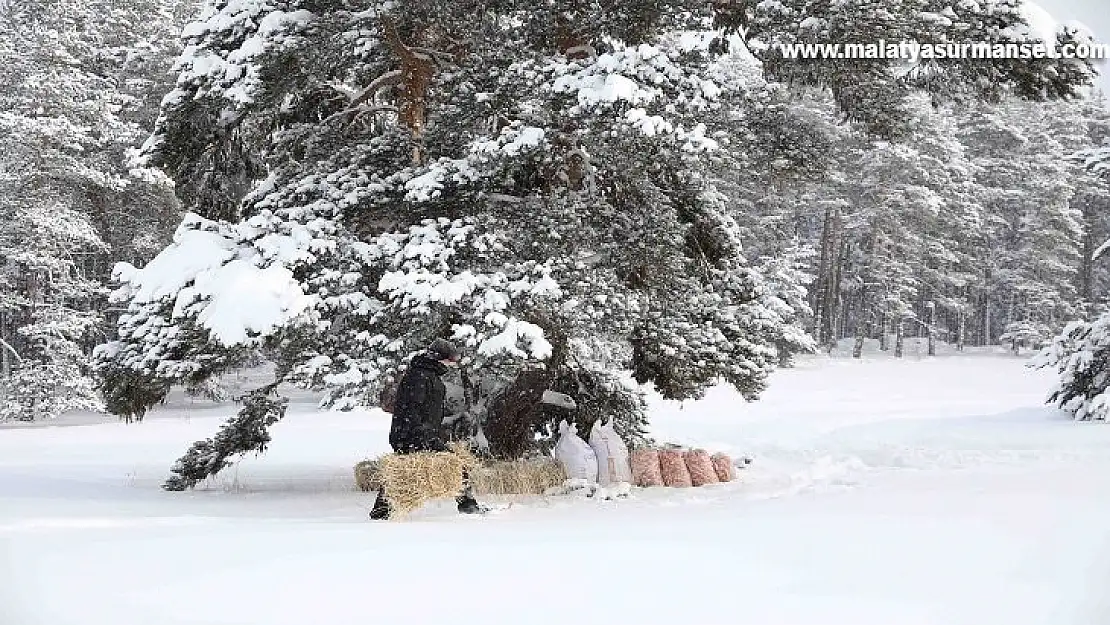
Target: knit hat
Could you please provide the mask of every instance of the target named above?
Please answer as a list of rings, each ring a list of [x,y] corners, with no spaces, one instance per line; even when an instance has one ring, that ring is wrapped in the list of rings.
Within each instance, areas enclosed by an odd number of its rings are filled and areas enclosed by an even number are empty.
[[[459,361],[460,357],[460,351],[450,342],[443,339],[436,339],[428,346],[427,351],[435,360]]]

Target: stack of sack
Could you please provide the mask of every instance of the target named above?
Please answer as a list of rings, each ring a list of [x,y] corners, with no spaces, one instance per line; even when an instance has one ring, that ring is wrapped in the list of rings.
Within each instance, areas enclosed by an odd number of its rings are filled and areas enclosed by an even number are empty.
[[[724,454],[711,455],[703,449],[686,450],[679,448],[641,449],[631,452],[616,431],[612,422],[595,422],[587,442],[578,435],[576,426],[563,421],[559,426],[560,437],[553,451],[554,458],[537,458],[508,462],[484,462],[473,456],[465,446],[453,444],[450,453],[389,454],[377,460],[360,462],[355,468],[356,482],[360,490],[373,491],[385,486],[395,510],[402,513],[414,510],[430,500],[454,496],[461,489],[463,468],[469,473],[472,490],[477,495],[546,494],[558,490],[560,486],[576,489],[589,484],[594,494],[600,486],[609,496],[626,496],[633,486],[697,487],[734,480],[735,476],[731,458]]]
[[[559,426],[560,436],[553,453],[563,468],[568,480],[607,487],[631,483],[633,478],[628,447],[616,432],[612,421],[605,423],[598,421],[593,426],[588,443],[579,436],[575,425],[562,421]]]
[[[713,484],[732,481],[735,477],[732,460],[728,455],[721,453],[710,455],[707,451],[700,449],[686,450],[679,448],[665,448],[663,449],[638,449],[631,454],[631,466],[633,483],[637,486],[646,487],[666,486],[671,487],[697,487]]]

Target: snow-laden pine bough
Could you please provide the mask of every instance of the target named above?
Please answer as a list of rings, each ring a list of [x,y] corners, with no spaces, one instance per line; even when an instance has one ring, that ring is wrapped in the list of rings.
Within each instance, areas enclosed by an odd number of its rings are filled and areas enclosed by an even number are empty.
[[[1080,421],[1110,421],[1110,312],[1106,312],[1091,321],[1073,321],[1039,353],[1030,364],[1031,368],[1056,368],[1059,378],[1057,384],[1052,390],[1048,400]]]

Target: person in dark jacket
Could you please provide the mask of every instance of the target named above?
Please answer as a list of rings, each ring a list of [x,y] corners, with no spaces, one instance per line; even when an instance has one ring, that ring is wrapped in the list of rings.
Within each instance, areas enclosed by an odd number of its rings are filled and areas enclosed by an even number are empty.
[[[389,441],[395,453],[402,454],[422,452],[443,452],[448,451],[443,430],[444,405],[446,390],[441,378],[452,366],[457,366],[460,356],[456,347],[448,341],[437,339],[422,353],[413,358],[401,379],[396,390]],[[466,474],[464,472],[464,490],[456,499],[460,513],[469,514],[480,512],[482,508],[471,494]],[[391,512],[383,488],[378,495],[370,515],[371,519],[387,519]]]

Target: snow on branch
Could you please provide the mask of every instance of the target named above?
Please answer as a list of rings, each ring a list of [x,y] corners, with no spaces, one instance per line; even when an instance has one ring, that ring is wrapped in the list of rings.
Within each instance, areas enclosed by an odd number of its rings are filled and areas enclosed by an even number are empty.
[[[123,284],[112,296],[113,301],[129,301],[131,309],[153,303],[164,302],[171,304],[173,319],[191,318],[211,333],[212,338],[225,346],[248,344],[258,337],[271,334],[311,307],[315,300],[306,294],[288,266],[296,260],[309,239],[302,232],[285,235],[267,235],[254,244],[243,242],[237,229],[190,214],[175,233],[174,242],[141,269],[122,262],[115,267],[114,277]],[[266,258],[267,249],[281,252],[274,258]]]
[[[363,113],[388,110],[397,111],[397,107],[375,106],[367,107],[366,104],[373,101],[374,97],[383,90],[400,84],[404,78],[401,70],[393,70],[383,74],[375,79],[359,92],[353,92],[344,85],[330,85],[337,90],[351,97],[349,104],[345,109],[333,114],[324,120],[324,124],[342,117],[347,117],[349,122]]]

